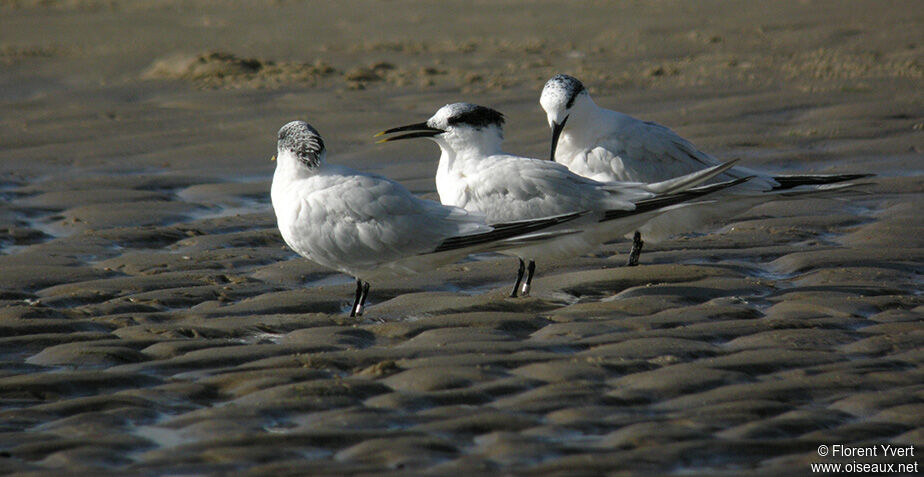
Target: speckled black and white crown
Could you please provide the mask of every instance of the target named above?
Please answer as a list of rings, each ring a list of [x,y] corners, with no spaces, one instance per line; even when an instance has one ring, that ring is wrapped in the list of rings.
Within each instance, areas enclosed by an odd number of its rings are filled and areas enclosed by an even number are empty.
[[[277,146],[280,153],[287,151],[291,153],[300,161],[310,168],[319,166],[323,158],[325,151],[325,145],[319,133],[311,125],[304,121],[297,121],[288,122],[279,130]]]
[[[586,89],[581,81],[571,76],[564,74],[558,74],[548,80],[543,89],[542,94],[543,101],[547,98],[560,104],[564,104],[566,109],[570,108],[579,94],[586,91]]]
[[[445,130],[452,126],[469,126],[478,129],[490,126],[495,126],[502,130],[505,120],[503,114],[493,109],[487,107],[469,103],[454,103],[441,107],[432,118],[427,122],[428,126],[440,129]]]

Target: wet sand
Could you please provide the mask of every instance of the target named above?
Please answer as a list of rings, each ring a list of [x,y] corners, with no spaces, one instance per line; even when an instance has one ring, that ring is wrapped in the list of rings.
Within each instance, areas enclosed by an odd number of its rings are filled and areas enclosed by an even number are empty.
[[[924,337],[922,288],[924,181],[923,13],[916,2],[651,2],[627,3],[480,2],[356,1],[304,5],[300,2],[22,1],[0,3],[0,471],[37,475],[72,473],[154,474],[335,475],[639,475],[673,473],[721,475],[804,475],[812,462],[851,462],[815,453],[819,445],[920,445],[924,440]],[[609,244],[593,255],[562,262],[540,262],[531,298],[506,298],[515,267],[510,258],[486,256],[390,283],[374,283],[364,319],[347,319],[351,279],[297,258],[280,240],[268,197],[276,130],[290,119],[306,119],[324,135],[332,161],[394,177],[419,194],[433,198],[437,147],[426,142],[375,145],[371,135],[384,128],[424,120],[443,104],[463,100],[492,106],[507,114],[507,151],[543,157],[549,134],[537,96],[546,79],[562,71],[582,78],[599,104],[669,126],[719,158],[774,172],[874,172],[878,176],[849,194],[793,198],[765,204],[712,229],[645,246],[639,267],[623,268],[628,243]],[[920,457],[878,457],[867,462],[913,463]]]

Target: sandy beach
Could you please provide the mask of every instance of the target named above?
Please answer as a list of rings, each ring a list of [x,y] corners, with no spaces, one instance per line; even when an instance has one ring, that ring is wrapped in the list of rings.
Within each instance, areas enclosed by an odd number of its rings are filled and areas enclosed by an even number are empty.
[[[350,0],[341,2],[209,1],[0,0],[0,473],[28,475],[809,475],[817,463],[918,465],[924,452],[924,87],[924,10],[917,1],[803,1],[447,2]],[[638,267],[623,267],[629,242],[615,242],[574,260],[540,262],[531,297],[508,299],[516,260],[490,254],[388,283],[373,283],[365,316],[349,319],[353,280],[294,255],[279,237],[269,195],[278,127],[293,119],[307,120],[323,134],[331,161],[394,178],[422,197],[434,198],[438,148],[428,141],[375,144],[376,131],[424,120],[444,104],[463,100],[492,107],[506,114],[506,151],[546,158],[550,133],[537,99],[544,82],[558,72],[581,78],[599,105],[668,126],[718,158],[774,173],[872,173],[877,176],[846,193],[782,198],[705,230],[646,245]],[[914,455],[852,456],[834,450],[883,447],[913,448]]]

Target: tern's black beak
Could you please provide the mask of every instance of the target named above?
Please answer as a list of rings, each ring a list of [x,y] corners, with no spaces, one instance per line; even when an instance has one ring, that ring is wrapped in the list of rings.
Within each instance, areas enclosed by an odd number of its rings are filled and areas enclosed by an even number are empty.
[[[549,160],[555,161],[555,154],[557,146],[560,136],[567,121],[570,116],[566,116],[561,123],[553,123],[552,132],[552,138],[551,145],[550,156]]]
[[[422,123],[417,123],[390,129],[377,133],[374,137],[384,136],[383,135],[410,131],[409,133],[390,137],[379,140],[378,143],[388,142],[398,140],[425,137],[433,137],[444,132],[443,130],[429,126],[424,122]]]

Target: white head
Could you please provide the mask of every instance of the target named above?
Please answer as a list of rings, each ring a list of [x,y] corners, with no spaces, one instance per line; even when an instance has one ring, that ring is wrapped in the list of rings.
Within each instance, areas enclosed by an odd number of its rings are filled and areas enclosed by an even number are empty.
[[[568,119],[574,110],[583,106],[591,101],[589,94],[583,84],[575,78],[569,75],[559,74],[548,80],[543,89],[540,98],[540,104],[547,114],[547,119],[552,132],[552,140],[550,160],[554,160],[557,143]]]
[[[384,142],[421,137],[426,137],[435,141],[442,147],[457,151],[471,148],[493,152],[493,148],[498,150],[503,139],[503,125],[505,121],[503,115],[499,112],[490,108],[469,103],[454,103],[443,106],[429,119],[424,123],[416,123],[383,131],[377,135],[389,134],[399,132],[409,132],[402,135],[389,137],[379,142]]]
[[[320,134],[311,125],[303,121],[292,121],[283,126],[278,132],[277,149],[277,154],[280,167],[284,164],[290,164],[300,170],[315,170],[323,164],[326,154],[326,149]]]

